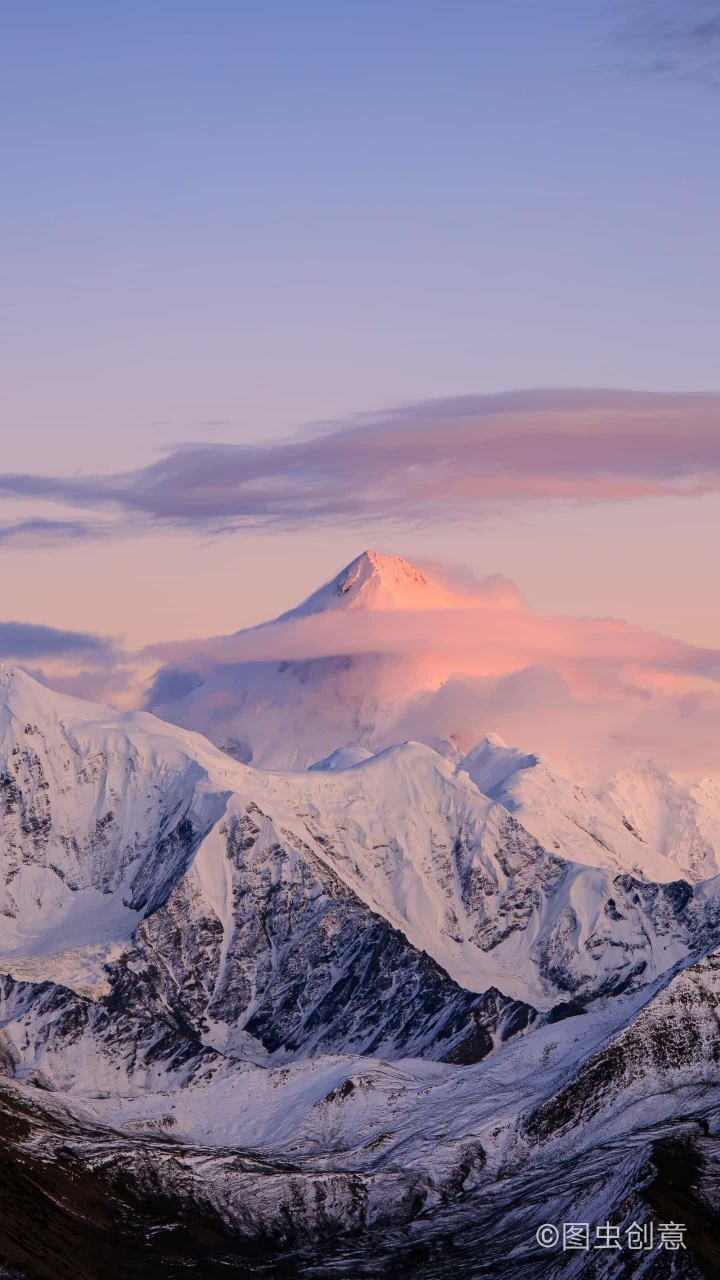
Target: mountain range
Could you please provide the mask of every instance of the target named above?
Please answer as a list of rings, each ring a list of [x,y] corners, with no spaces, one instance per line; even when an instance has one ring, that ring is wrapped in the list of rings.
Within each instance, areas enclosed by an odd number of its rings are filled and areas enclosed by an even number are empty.
[[[120,712],[52,692],[18,669],[0,662],[0,1100],[3,1177],[0,1260],[20,1277],[206,1276],[335,1277],[689,1277],[718,1274],[720,1089],[720,789],[713,779],[688,784],[649,763],[591,786],[489,733],[479,743],[388,741],[406,708],[439,678],[429,658],[380,653],[275,662],[218,662],[200,672],[167,667],[155,681],[151,712]],[[447,590],[404,562],[367,552],[301,606],[259,630],[262,637],[302,616],[444,609]],[[686,1249],[563,1253],[537,1244],[539,1225],[568,1222],[654,1226],[672,1219],[688,1226]]]

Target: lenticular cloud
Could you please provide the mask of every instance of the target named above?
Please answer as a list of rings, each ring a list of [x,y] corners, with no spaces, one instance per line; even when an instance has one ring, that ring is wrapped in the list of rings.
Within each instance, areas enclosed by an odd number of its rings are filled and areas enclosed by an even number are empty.
[[[474,519],[489,510],[551,499],[605,502],[673,495],[695,496],[720,490],[720,395],[588,390],[555,390],[467,396],[423,403],[319,426],[292,439],[251,445],[195,445],[174,449],[153,464],[131,472],[97,476],[0,475],[0,493],[38,502],[61,502],[73,508],[114,512],[121,522],[146,521],[222,531],[244,526],[290,528],[311,522],[383,522]],[[92,522],[68,522],[68,536],[91,536]]]

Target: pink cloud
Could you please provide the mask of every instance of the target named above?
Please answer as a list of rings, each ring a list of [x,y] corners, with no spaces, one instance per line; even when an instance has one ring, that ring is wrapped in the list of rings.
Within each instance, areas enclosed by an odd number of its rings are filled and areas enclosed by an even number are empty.
[[[595,390],[555,390],[469,396],[413,405],[318,427],[290,440],[246,446],[222,444],[179,447],[153,464],[132,472],[101,476],[0,475],[0,492],[37,503],[47,500],[85,509],[110,508],[129,521],[150,521],[222,530],[246,526],[290,527],[315,522],[388,523],[476,518],[489,508],[546,500],[627,501],[670,495],[692,497],[720,490],[720,395]],[[79,536],[87,537],[91,524],[77,521]]]
[[[393,661],[387,672],[393,696],[412,690],[388,730],[388,742],[414,737],[432,740],[451,737],[467,749],[487,732],[496,732],[512,743],[543,753],[571,772],[601,773],[639,757],[653,757],[671,769],[694,775],[720,773],[720,651],[689,645],[614,619],[543,616],[531,610],[511,584],[491,579],[472,607],[467,606],[468,581],[464,581],[462,607],[424,611],[338,611],[269,624],[231,636],[155,645],[135,655],[117,652],[115,666],[71,666],[67,660],[32,664],[34,673],[54,687],[126,708],[141,705],[158,672],[185,672],[205,678],[233,664],[301,662],[340,655],[386,654]]]
[[[408,612],[401,610],[320,614],[268,624],[232,636],[155,645],[145,651],[145,658],[207,670],[218,663],[299,661],[342,654],[378,653],[399,654],[432,654],[444,659],[450,671],[481,676],[505,674],[524,666],[549,663],[577,688],[592,687],[596,680],[606,688],[611,676],[615,685],[641,684],[646,674],[682,675],[720,681],[720,651],[689,645],[617,620],[543,616],[530,611],[518,596],[509,594],[479,599],[476,606]]]
[[[388,740],[453,737],[467,748],[490,730],[527,749],[539,750],[572,767],[598,772],[639,756],[653,756],[675,770],[704,773],[720,772],[720,650],[690,645],[615,619],[542,615],[532,610],[510,583],[476,586],[474,603],[468,604],[469,582],[463,581],[459,607],[421,611],[389,610],[322,613],[280,621],[231,636],[154,646],[143,654],[145,663],[206,678],[234,664],[304,662],[331,656],[385,654],[393,658],[391,690],[402,709],[388,731]],[[403,703],[403,688],[413,692]]]

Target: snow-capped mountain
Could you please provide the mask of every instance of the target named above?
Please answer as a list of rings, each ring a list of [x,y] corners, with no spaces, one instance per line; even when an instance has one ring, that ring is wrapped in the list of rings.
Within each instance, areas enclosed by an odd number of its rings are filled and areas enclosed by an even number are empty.
[[[280,615],[275,621],[280,622],[338,609],[347,610],[402,610],[419,611],[457,607],[463,597],[399,556],[388,556],[373,550],[366,550],[348,565],[332,580],[323,586],[299,606]]]
[[[0,1102],[2,1159],[13,1189],[0,1233],[0,1259],[35,1276],[173,1275],[181,1265],[207,1277],[252,1260],[261,1276],[421,1276],[477,1275],[491,1234],[494,1257],[513,1256],[513,1274],[537,1278],[559,1275],[533,1242],[539,1222],[615,1214],[621,1222],[653,1215],[649,1186],[665,1143],[689,1129],[698,1168],[717,1112],[717,948],[720,944],[720,880],[653,879],[627,868],[611,810],[531,758],[490,740],[460,761],[410,742],[373,754],[341,751],[307,772],[267,773],[245,766],[195,734],[142,713],[120,713],[53,693],[4,663],[0,667]],[[31,1205],[44,1215],[45,1233],[29,1231]],[[597,842],[603,812],[617,847]]]
[[[18,1025],[25,1043],[29,1018],[47,1024],[48,1008],[78,1007],[93,1063],[107,1045],[116,1059],[124,1042],[136,1070],[146,1051],[158,1063],[157,1034],[168,1047],[169,1061],[204,1061],[206,1048],[239,1057],[290,1056],[330,1049],[471,1058],[489,1051],[496,1037],[529,1024],[536,1011],[475,982],[472,992],[462,988],[388,919],[377,913],[371,878],[359,875],[359,895],[324,829],[313,793],[327,790],[324,774],[286,778],[255,774],[201,740],[142,715],[119,715],[43,690],[25,674],[3,667],[0,696],[5,724],[3,743],[3,962],[14,981],[5,992],[6,1027]],[[363,859],[377,825],[377,776],[355,786],[357,859]],[[44,1036],[42,1070],[68,1047],[62,1037]],[[398,785],[389,808],[407,819],[408,799]],[[344,808],[348,784],[338,777],[332,799]],[[83,1070],[74,1032],[68,1070]],[[56,981],[75,995],[48,993],[47,984]],[[122,1007],[125,1031],[110,1012]],[[331,812],[325,828],[335,835]]]
[[[620,811],[641,839],[676,864],[682,875],[697,881],[720,873],[720,780],[713,778],[688,784],[678,781],[655,763],[648,762],[638,769],[616,775],[600,792],[599,797],[605,807],[615,814]]]
[[[140,919],[160,904],[224,809],[223,770],[233,763],[203,742],[202,747],[144,713],[126,715],[48,691],[19,670],[0,662],[0,816],[2,824],[2,876],[0,880],[0,947],[4,954],[62,950],[102,939],[127,936]],[[211,783],[202,758],[214,759],[216,782]]]
[[[469,755],[463,707],[474,703],[476,683],[471,673],[456,672],[457,653],[432,652],[435,614],[461,628],[464,608],[501,597],[506,609],[518,604],[511,585],[495,578],[465,589],[452,587],[400,559],[368,550],[296,608],[263,625],[187,652],[157,672],[147,705],[162,718],[204,735],[239,761],[271,769],[338,768],[411,736],[435,747],[469,769],[480,789],[508,807],[547,849],[592,866],[599,865],[655,881],[706,879],[720,872],[720,781],[711,778],[690,785],[649,764],[602,784],[579,780],[533,752],[508,749],[492,734],[494,695],[486,697],[482,716],[489,734]],[[526,668],[502,682],[502,707],[526,704],[546,691],[547,675]],[[324,634],[325,656],[291,657],[294,626],[325,620],[331,624]],[[232,642],[253,640],[253,652],[275,653],[273,660],[237,660]],[[385,632],[394,618],[403,621],[394,649]],[[424,639],[403,650],[402,641],[407,634]],[[367,638],[351,652],[342,652],[343,643]],[[371,649],[378,634],[388,642],[384,650]],[[420,617],[419,631],[405,629],[411,619]]]
[[[588,789],[567,778],[549,762],[537,755],[509,747],[496,735],[489,735],[461,760],[460,767],[466,770],[481,791],[500,802],[547,848],[556,851],[559,855],[590,866],[602,866],[646,879],[667,882],[683,877],[692,881],[706,878],[718,872],[711,864],[705,874],[698,874],[698,867],[688,867],[687,860],[676,858],[657,838],[657,831],[637,826],[629,819],[620,797],[612,799],[606,791],[598,797]],[[720,826],[717,832],[717,847],[720,851]]]
[[[408,709],[439,688],[453,668],[438,654],[386,650],[381,652],[335,653],[305,659],[240,662],[222,657],[195,671],[191,660],[162,668],[156,676],[146,705],[160,717],[201,733],[241,761],[265,768],[305,768],[339,748],[360,746],[376,750],[398,740],[393,728]],[[470,596],[451,589],[400,558],[367,550],[302,604],[247,634],[267,641],[268,648],[286,625],[323,614],[349,617],[357,626],[379,614],[430,613],[467,604]],[[498,590],[493,580],[484,589]]]

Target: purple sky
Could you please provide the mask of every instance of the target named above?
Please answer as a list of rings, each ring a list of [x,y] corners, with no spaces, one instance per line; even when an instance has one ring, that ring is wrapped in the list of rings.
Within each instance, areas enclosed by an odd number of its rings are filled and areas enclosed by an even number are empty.
[[[720,646],[715,533],[720,524],[718,389],[720,1],[537,3],[334,3],[129,3],[112,10],[81,1],[28,0],[6,18],[0,61],[4,110],[2,236],[5,248],[0,353],[4,391],[0,433],[0,563],[5,621],[129,639],[129,644],[232,631],[288,607],[369,545],[418,559],[443,558],[513,578],[538,612],[618,616],[699,645]]]

